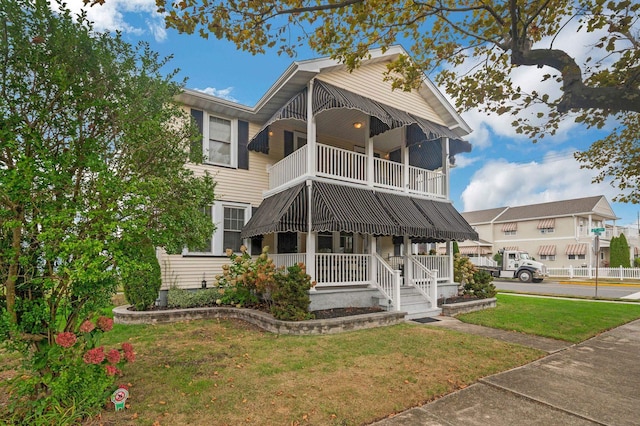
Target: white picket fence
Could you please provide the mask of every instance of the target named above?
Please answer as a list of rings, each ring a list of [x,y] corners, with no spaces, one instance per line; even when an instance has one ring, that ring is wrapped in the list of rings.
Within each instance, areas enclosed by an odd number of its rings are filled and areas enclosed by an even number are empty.
[[[549,277],[566,278],[595,278],[596,274],[596,267],[574,267],[570,266],[561,268],[555,267],[547,267],[547,273]],[[598,267],[598,278],[607,278],[623,280],[626,279],[640,279],[640,268],[630,268],[616,267],[612,268],[602,267]]]

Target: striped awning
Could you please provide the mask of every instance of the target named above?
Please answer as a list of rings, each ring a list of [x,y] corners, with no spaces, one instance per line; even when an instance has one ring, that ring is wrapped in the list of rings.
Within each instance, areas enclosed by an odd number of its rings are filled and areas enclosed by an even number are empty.
[[[306,232],[308,228],[307,224],[308,210],[307,205],[306,184],[302,183],[269,197],[263,200],[261,204],[244,227],[241,234],[242,238],[248,238],[260,235],[281,232]]]
[[[375,196],[374,191],[343,185],[330,184],[316,181],[312,186],[312,231],[337,231],[376,235],[399,235],[399,227],[382,206]]]
[[[452,240],[478,240],[478,235],[450,203],[416,198],[350,186],[313,181],[311,188],[311,230],[317,232],[351,232],[370,235],[381,235],[410,236],[413,242],[432,242]],[[307,232],[308,194],[306,183],[302,183],[265,199],[242,230],[242,239],[277,232]]]
[[[465,255],[486,255],[491,254],[491,250],[489,248],[485,247],[475,246],[476,247],[469,246],[465,246],[463,247],[459,247],[459,250],[460,254]]]
[[[571,244],[567,246],[566,250],[566,254],[569,255],[585,255],[587,251],[587,244],[581,243],[583,244]]]
[[[513,223],[507,223],[503,224],[502,228],[502,232],[507,232],[516,231],[517,229],[517,223],[515,222],[511,222]]]
[[[538,224],[537,229],[544,229],[555,228],[555,219],[553,218],[549,219],[546,219],[540,220]]]
[[[556,245],[540,245],[538,249],[538,255],[544,256],[555,255],[556,255]]]
[[[421,211],[433,224],[437,231],[437,240],[455,240],[459,241],[470,240],[478,240],[479,236],[454,207],[451,203],[424,199],[412,198],[412,200]]]
[[[509,247],[504,247],[503,250],[510,251],[518,251],[520,250],[518,246],[507,246]]]
[[[467,142],[459,140],[459,136],[447,127],[379,102],[361,95],[316,79],[313,85],[312,109],[314,116],[329,109],[356,109],[370,116],[370,137],[398,127],[414,125],[418,127],[424,135],[406,143],[408,144],[445,137],[452,139],[453,150],[450,155],[455,155],[454,151],[461,152],[470,152],[471,145]],[[273,123],[280,120],[293,119],[307,122],[307,90],[306,88],[293,97],[268,120],[248,143],[248,149],[268,154],[269,146],[268,127]]]

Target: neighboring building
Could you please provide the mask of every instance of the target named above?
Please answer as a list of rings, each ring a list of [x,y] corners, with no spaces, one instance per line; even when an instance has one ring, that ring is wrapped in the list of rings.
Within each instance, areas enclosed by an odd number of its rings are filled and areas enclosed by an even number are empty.
[[[293,63],[253,108],[187,89],[178,97],[202,131],[206,164],[189,166],[198,173],[211,172],[216,180],[216,203],[207,211],[218,228],[201,247],[186,249],[179,255],[160,254],[164,290],[173,285],[184,288],[198,288],[203,280],[211,285],[228,259],[224,254],[228,247],[237,252],[243,242],[256,255],[263,246],[268,246],[276,263],[282,266],[304,261],[310,275],[318,284],[312,294],[312,309],[345,306],[369,306],[375,298],[392,309],[410,310],[407,289],[414,288],[422,300],[422,312],[435,312],[437,298],[455,293],[451,259],[447,256],[414,256],[403,248],[429,242],[473,239],[478,237],[449,201],[449,168],[455,154],[471,151],[471,145],[463,139],[471,130],[426,76],[419,89],[411,92],[395,90],[382,78],[389,62],[405,52],[398,46],[385,51],[377,50],[352,73],[336,61],[325,58]],[[400,269],[404,272],[404,288],[400,297]],[[438,269],[437,287],[429,272]]]
[[[594,267],[598,258],[598,266],[609,266],[609,245],[612,237],[624,233],[631,247],[631,257],[637,256],[638,250],[637,230],[617,227],[614,222],[617,218],[610,205],[603,195],[583,198],[513,207],[505,207],[461,213],[467,221],[478,233],[481,242],[467,241],[459,244],[461,254],[472,256],[477,255],[479,249],[482,256],[491,257],[499,250],[505,248],[527,251],[533,257],[551,267]],[[595,236],[594,229],[602,229],[598,254],[594,249]]]

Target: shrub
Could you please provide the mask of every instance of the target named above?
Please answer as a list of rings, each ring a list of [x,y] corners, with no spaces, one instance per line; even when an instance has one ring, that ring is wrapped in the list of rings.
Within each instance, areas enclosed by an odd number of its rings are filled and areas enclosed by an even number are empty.
[[[155,248],[151,241],[147,241],[133,248],[129,248],[130,255],[138,266],[129,270],[122,277],[123,287],[126,300],[138,311],[146,310],[153,305],[158,296],[158,293],[161,286],[161,269],[155,253]]]
[[[294,321],[299,321],[313,318],[309,311],[310,300],[308,291],[313,285],[309,275],[307,275],[304,264],[301,263],[287,268],[287,272],[279,271],[274,275],[275,285],[271,294],[272,301],[271,312],[276,319]]]
[[[474,275],[477,271],[477,268],[473,265],[468,257],[462,256],[459,254],[454,254],[454,281],[459,283],[459,292],[463,292],[466,285],[474,283]]]
[[[221,299],[221,295],[218,288],[214,288],[197,290],[193,291],[173,287],[168,290],[167,303],[168,307],[173,308],[188,308],[210,306],[215,305],[217,300]]]
[[[497,291],[493,282],[493,277],[488,271],[480,270],[473,273],[473,280],[464,285],[464,293],[469,294],[481,299],[493,297],[496,295]]]
[[[633,260],[634,267],[640,267],[640,258],[634,258],[634,262]]]
[[[35,373],[21,375],[13,384],[12,400],[10,411],[12,424],[70,424],[85,416],[98,412],[108,400],[109,395],[115,388],[115,378],[121,374],[120,368],[126,362],[133,362],[135,358],[132,346],[124,342],[120,348],[107,349],[99,344],[102,334],[111,330],[114,322],[108,317],[99,317],[96,322],[85,320],[78,328],[77,332],[61,332],[56,335],[54,341],[49,343],[42,343],[42,350],[26,357],[25,366],[26,371]]]

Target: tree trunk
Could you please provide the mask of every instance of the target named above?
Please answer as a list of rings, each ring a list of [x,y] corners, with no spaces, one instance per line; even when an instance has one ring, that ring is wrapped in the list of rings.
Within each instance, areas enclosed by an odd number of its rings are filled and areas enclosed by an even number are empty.
[[[22,224],[24,215],[21,209],[18,209],[17,215],[18,223],[12,228],[12,245],[13,255],[9,264],[8,275],[5,283],[7,311],[8,312],[13,323],[17,323],[17,317],[15,309],[16,295],[16,284],[19,272],[19,260],[21,252],[22,228]]]

